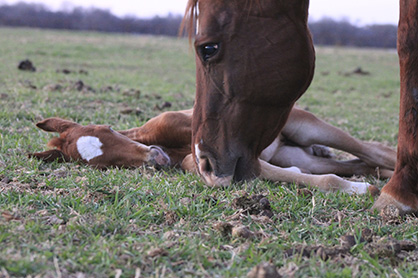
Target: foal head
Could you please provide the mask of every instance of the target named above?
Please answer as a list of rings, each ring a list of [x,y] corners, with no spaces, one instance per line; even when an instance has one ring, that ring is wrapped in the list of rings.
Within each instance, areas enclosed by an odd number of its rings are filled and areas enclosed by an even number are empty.
[[[311,38],[307,26],[308,0],[252,0],[189,0],[185,20],[189,27],[196,23],[196,35],[194,45],[196,53],[196,96],[192,124],[192,150],[200,173],[208,185],[227,185],[232,180],[240,180],[252,178],[259,174],[258,156],[276,137],[284,125],[295,101],[305,92],[313,77],[315,55]]]
[[[36,157],[45,161],[52,161],[56,160],[63,161],[78,160],[99,168],[105,168],[113,166],[122,167],[138,167],[147,164],[151,164],[159,166],[165,166],[170,164],[170,159],[164,151],[159,146],[149,146],[136,142],[104,125],[93,125],[83,126],[74,122],[56,118],[49,118],[35,124],[37,127],[48,132],[58,132],[60,136],[51,139],[47,146],[55,148],[44,152],[36,153],[29,155],[32,157]]]

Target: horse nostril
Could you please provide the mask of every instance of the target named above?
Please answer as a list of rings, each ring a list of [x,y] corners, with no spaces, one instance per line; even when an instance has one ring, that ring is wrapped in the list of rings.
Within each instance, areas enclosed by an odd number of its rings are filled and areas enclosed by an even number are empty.
[[[208,173],[213,171],[213,169],[209,160],[207,157],[203,157],[199,160],[201,161],[200,164],[201,164],[200,167],[202,172],[204,172]]]

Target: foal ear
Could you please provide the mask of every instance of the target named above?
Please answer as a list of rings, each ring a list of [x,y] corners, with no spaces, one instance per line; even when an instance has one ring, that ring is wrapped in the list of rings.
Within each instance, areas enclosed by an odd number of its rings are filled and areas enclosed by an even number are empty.
[[[79,126],[78,124],[70,121],[65,120],[58,118],[49,118],[37,123],[36,126],[41,129],[50,132],[57,132],[61,133],[68,129],[69,128]]]
[[[49,150],[44,152],[34,153],[32,153],[28,154],[28,157],[31,158],[36,158],[45,162],[51,162],[56,161],[60,163],[70,161],[70,158],[62,152],[60,150],[54,149],[53,150]]]

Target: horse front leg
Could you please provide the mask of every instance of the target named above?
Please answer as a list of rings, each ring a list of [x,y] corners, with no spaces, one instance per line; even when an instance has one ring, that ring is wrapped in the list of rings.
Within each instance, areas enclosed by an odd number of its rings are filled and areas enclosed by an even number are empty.
[[[418,50],[415,43],[418,42],[418,1],[400,0],[400,18],[398,30],[398,51],[400,66],[400,103],[399,126],[397,161],[394,174],[389,182],[383,187],[381,195],[374,205],[373,209],[382,210],[389,206],[396,206],[401,214],[418,212],[418,141],[417,136],[418,124]]]

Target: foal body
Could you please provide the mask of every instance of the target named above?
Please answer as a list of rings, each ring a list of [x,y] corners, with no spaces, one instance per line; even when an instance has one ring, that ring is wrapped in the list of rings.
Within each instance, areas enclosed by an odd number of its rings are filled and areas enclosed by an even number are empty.
[[[276,181],[291,182],[318,187],[322,191],[330,192],[339,190],[350,193],[366,193],[369,189],[370,184],[347,181],[337,176],[368,175],[378,175],[385,178],[391,177],[396,160],[396,153],[391,149],[380,144],[364,142],[356,139],[339,129],[326,123],[309,112],[293,107],[288,120],[281,133],[272,144],[263,151],[259,159],[261,167],[260,178]],[[191,152],[191,125],[193,109],[174,112],[166,112],[150,120],[141,127],[116,132],[111,130],[106,126],[100,126],[90,125],[86,127],[67,121],[55,118],[45,120],[37,124],[39,128],[49,131],[61,132],[61,136],[50,141],[49,145],[58,149],[32,155],[45,160],[51,160],[51,153],[55,151],[53,159],[58,157],[57,152],[68,160],[81,160],[90,165],[100,167],[116,166],[135,167],[145,163],[150,163],[165,166],[180,167],[185,170],[199,173]],[[94,137],[102,143],[101,154],[87,161],[74,146],[71,150],[63,148],[64,145],[76,146],[80,139],[87,136]],[[325,146],[339,149],[356,155],[358,159],[346,161],[339,161],[332,158],[329,151]],[[227,186],[231,181],[221,184],[215,180],[207,184],[211,186]],[[147,147],[147,145],[158,145],[164,150],[164,154],[155,147]],[[136,151],[139,147],[149,155],[141,155]],[[114,160],[116,153],[119,160]],[[212,167],[208,164],[203,167]]]
[[[261,165],[261,173],[259,177],[275,181],[294,182],[317,186],[324,191],[341,190],[351,192],[356,192],[352,184],[336,176],[369,175],[374,175],[386,178],[391,177],[396,161],[396,152],[389,148],[378,143],[363,142],[354,138],[347,133],[323,121],[307,111],[294,107],[280,135],[261,154],[259,158]],[[195,172],[201,172],[205,170],[196,171],[196,165],[190,152],[192,109],[176,112],[166,112],[152,119],[141,127],[119,132],[131,139],[146,144],[154,144],[162,146],[172,158],[170,153],[176,155],[171,161],[182,165],[183,169]],[[330,152],[325,146],[335,148],[355,155],[359,158],[343,162],[330,157]],[[219,185],[226,186],[231,182],[218,184],[219,180],[206,180],[207,185],[215,186]],[[366,193],[366,186],[357,193]],[[301,170],[294,172],[295,168],[287,169],[289,167],[296,167]],[[200,165],[198,167],[211,167],[211,165]],[[182,143],[187,143],[187,145],[178,144],[180,138]]]

